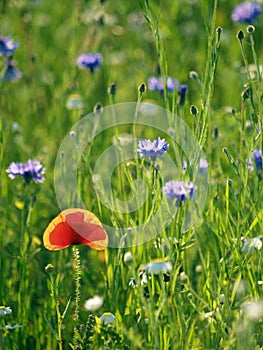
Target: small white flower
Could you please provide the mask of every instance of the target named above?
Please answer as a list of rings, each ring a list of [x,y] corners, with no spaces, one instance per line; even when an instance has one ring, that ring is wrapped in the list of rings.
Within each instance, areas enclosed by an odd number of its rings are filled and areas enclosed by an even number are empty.
[[[224,304],[225,300],[225,295],[224,294],[220,294],[219,296],[219,300],[221,304]]]
[[[4,316],[12,313],[12,311],[10,307],[0,306],[0,316]]]
[[[124,255],[124,263],[129,264],[133,261],[133,258],[131,252],[126,252]]]
[[[249,320],[253,321],[257,321],[263,318],[263,300],[259,301],[254,301],[246,302],[243,306],[243,310]]]
[[[130,287],[134,288],[137,287],[136,281],[134,277],[133,277],[131,278],[130,279],[128,284],[129,286]]]
[[[12,132],[16,133],[14,132],[19,132],[17,133],[21,132],[21,127],[19,123],[17,122],[13,122],[11,127],[12,131]]]
[[[196,265],[195,270],[195,272],[199,273],[202,272],[202,265]]]
[[[115,317],[112,313],[108,312],[105,312],[105,314],[104,312],[100,318],[100,321],[105,324],[114,324],[115,322]]]
[[[94,297],[87,300],[86,301],[84,304],[84,308],[88,311],[95,311],[99,309],[103,304],[104,299],[101,297],[97,295],[94,296]]]
[[[256,252],[256,251],[261,249],[263,244],[262,243],[262,236],[258,236],[250,239],[244,239],[244,243],[241,250],[246,253],[252,253]]]
[[[183,281],[187,281],[188,280],[188,276],[187,275],[183,270],[180,274],[180,280]]]
[[[155,261],[149,262],[145,267],[145,271],[150,274],[168,273],[171,272],[172,268],[172,265],[170,261],[156,260]]]
[[[17,328],[21,328],[22,326],[23,325],[15,324],[16,325],[7,324],[4,328],[4,329],[9,330],[16,329]]]
[[[141,272],[140,275],[141,281],[141,285],[149,283],[148,282],[148,278],[145,272]]]
[[[205,320],[206,319],[210,322],[212,321],[214,313],[214,311],[210,311],[210,312],[203,313],[201,316],[201,320]]]
[[[248,119],[245,123],[245,126],[247,129],[253,126],[253,123],[249,120]]]
[[[113,144],[118,144],[119,142],[120,146],[126,146],[132,144],[133,144],[134,140],[133,136],[130,134],[123,133],[118,136],[118,143],[115,136],[112,140]]]
[[[257,76],[257,66],[253,64],[249,64],[248,67],[248,68],[250,75],[251,79],[255,79]],[[247,74],[247,70],[246,67],[241,67],[241,73],[243,74]],[[262,78],[263,69],[263,66],[261,65],[259,65],[259,72]]]

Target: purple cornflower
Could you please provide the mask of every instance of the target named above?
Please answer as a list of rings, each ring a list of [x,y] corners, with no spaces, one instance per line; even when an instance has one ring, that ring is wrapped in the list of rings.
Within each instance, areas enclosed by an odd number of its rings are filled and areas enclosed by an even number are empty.
[[[255,149],[251,154],[250,159],[248,164],[248,168],[252,171],[254,170],[253,163],[258,171],[262,171],[262,150],[260,149]]]
[[[45,168],[43,166],[40,162],[29,159],[26,163],[14,162],[12,162],[6,171],[7,171],[8,175],[11,179],[15,179],[18,176],[22,176],[25,180],[27,182],[33,181],[37,183],[37,182],[41,183],[46,179],[42,176],[45,172]]]
[[[182,201],[184,201],[190,197],[190,198],[194,198],[194,191],[197,187],[191,182],[185,183],[187,182],[179,181],[172,180],[167,182],[166,182],[162,189],[162,193],[163,192],[165,196],[167,196],[169,200],[178,199]]]
[[[163,93],[164,91],[164,87],[163,80],[160,76],[159,78],[155,77],[150,77],[148,80],[148,89],[152,91],[155,91]],[[166,87],[168,92],[173,92],[174,90],[179,88],[179,83],[177,79],[172,79],[171,77],[167,77],[166,83]]]
[[[0,56],[12,56],[14,53],[16,48],[19,44],[18,43],[14,43],[11,37],[9,36],[5,38],[1,36],[0,37]]]
[[[20,72],[16,67],[15,69],[15,62],[13,60],[9,60],[7,64],[7,67],[4,73],[3,77],[3,81],[15,81],[19,80],[22,76],[21,70]]]
[[[84,53],[80,55],[79,55],[77,59],[77,64],[79,68],[84,69],[90,69],[91,73],[92,72],[100,67],[102,62],[102,58],[101,54],[97,53]]]
[[[261,6],[257,4],[254,2],[244,2],[236,6],[232,12],[231,17],[234,22],[241,23],[245,23],[250,24],[258,17],[261,12]]]
[[[201,157],[199,161],[199,173],[201,174],[205,173],[208,167],[208,163],[206,159],[202,157]],[[186,172],[187,168],[187,163],[185,159],[183,159],[183,171]],[[190,164],[191,166],[191,161]]]
[[[166,141],[165,139],[161,139],[159,136],[158,139],[153,141],[153,142],[148,139],[149,140],[139,140],[138,145],[137,151],[139,152],[141,158],[150,157],[151,160],[154,161],[163,156],[164,153],[169,149],[169,145]]]
[[[200,158],[199,167],[199,173],[205,173],[208,167],[208,163],[206,159],[202,157]]]

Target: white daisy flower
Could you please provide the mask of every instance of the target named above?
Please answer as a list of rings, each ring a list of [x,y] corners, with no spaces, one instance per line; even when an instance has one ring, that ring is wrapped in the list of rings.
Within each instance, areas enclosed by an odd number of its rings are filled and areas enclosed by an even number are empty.
[[[84,306],[85,310],[90,311],[95,311],[99,309],[103,304],[104,298],[97,295],[94,296],[94,297],[87,300],[86,301],[84,304]]]

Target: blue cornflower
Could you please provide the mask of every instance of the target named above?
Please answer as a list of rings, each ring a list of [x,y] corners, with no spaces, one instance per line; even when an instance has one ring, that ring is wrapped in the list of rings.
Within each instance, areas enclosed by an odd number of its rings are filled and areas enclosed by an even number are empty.
[[[165,196],[167,196],[169,200],[178,199],[181,201],[184,201],[190,197],[190,198],[194,198],[194,192],[196,188],[196,186],[191,182],[185,183],[187,182],[179,181],[172,180],[167,182],[166,182],[162,189],[162,193],[163,192]]]
[[[188,88],[189,87],[185,84],[184,84],[180,85],[179,97],[180,95],[179,103],[181,106],[184,105],[185,102],[186,92]]]
[[[184,84],[183,84],[181,85],[180,86],[180,96],[184,96],[185,97],[187,89],[188,89],[188,85]]]
[[[261,6],[257,4],[254,2],[244,2],[236,6],[232,12],[231,17],[234,22],[241,23],[245,23],[250,24],[258,17],[261,12]]]
[[[16,48],[19,44],[18,43],[14,43],[11,37],[9,36],[5,38],[1,36],[0,37],[0,56],[12,56],[14,53]]]
[[[79,55],[77,59],[77,64],[79,68],[84,69],[90,69],[91,73],[92,72],[100,67],[102,62],[102,58],[101,54],[97,53],[84,53],[80,55]]]
[[[41,183],[46,179],[42,176],[45,172],[45,169],[41,163],[40,162],[29,159],[26,163],[14,162],[12,162],[6,171],[7,171],[8,175],[11,179],[15,179],[17,176],[21,176],[26,180],[24,181],[28,182],[32,181]]]
[[[164,91],[164,87],[163,80],[160,76],[159,78],[155,77],[150,77],[148,80],[148,89],[152,91],[155,91],[163,93]],[[177,79],[172,79],[171,77],[167,77],[166,83],[166,87],[168,92],[173,92],[174,90],[179,88],[179,83]]]
[[[148,139],[149,140],[139,140],[138,145],[137,151],[139,152],[141,158],[150,157],[151,160],[154,161],[163,156],[164,153],[169,149],[169,145],[166,141],[165,139],[161,139],[159,136],[158,139],[153,141],[153,142]]]
[[[248,164],[248,168],[253,171],[254,169],[253,163],[255,166],[257,171],[262,171],[262,150],[260,149],[255,149],[251,154],[250,159]]]
[[[22,76],[21,70],[20,72],[16,67],[15,69],[15,62],[13,60],[9,60],[7,64],[7,66],[3,76],[3,81],[15,81],[19,80]]]

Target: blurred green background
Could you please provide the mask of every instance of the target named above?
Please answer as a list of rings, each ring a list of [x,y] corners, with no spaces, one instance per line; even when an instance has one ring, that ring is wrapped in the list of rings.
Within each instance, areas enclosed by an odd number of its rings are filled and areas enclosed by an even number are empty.
[[[52,0],[2,0],[0,10],[0,36],[11,36],[15,42],[20,42],[13,58],[24,76],[17,82],[1,82],[0,112],[3,123],[1,150],[1,219],[0,223],[1,235],[1,269],[5,283],[0,283],[0,304],[16,304],[16,291],[19,279],[17,272],[17,252],[21,244],[20,231],[20,219],[23,202],[23,184],[16,180],[12,182],[4,171],[12,161],[26,162],[29,158],[41,161],[46,168],[46,181],[41,185],[35,185],[37,199],[32,213],[30,231],[32,240],[30,248],[32,263],[29,274],[34,285],[29,286],[32,303],[32,313],[29,317],[31,324],[36,324],[44,311],[48,313],[48,304],[43,297],[48,298],[48,291],[43,292],[45,280],[44,267],[49,261],[63,266],[62,275],[68,276],[66,262],[70,260],[69,252],[53,253],[45,251],[42,245],[42,235],[46,226],[59,211],[53,187],[53,168],[59,147],[64,137],[73,125],[85,115],[91,113],[96,103],[100,102],[104,106],[111,104],[108,88],[112,82],[116,82],[117,90],[114,103],[137,101],[138,85],[147,81],[150,76],[156,75],[159,59],[151,29],[142,13],[143,1],[103,0],[84,1]],[[202,81],[207,60],[207,46],[213,10],[213,2],[204,0],[148,1],[156,15],[159,33],[163,43],[168,75],[189,86],[184,108],[186,122],[193,123],[188,109],[193,104],[200,108],[201,91],[197,83],[188,77],[191,70],[196,71]],[[224,177],[221,169],[234,175],[220,152],[223,146],[229,147],[234,155],[239,154],[234,141],[238,132],[232,109],[239,111],[241,107],[241,94],[247,79],[239,43],[236,37],[238,30],[243,29],[246,35],[246,25],[233,24],[230,11],[240,2],[223,0],[219,4],[215,26],[222,26],[221,46],[210,118],[209,132],[217,125],[221,137],[213,142],[211,148],[205,150],[212,161],[211,165],[216,179],[220,182]],[[92,251],[83,260],[84,277],[89,281],[89,294],[103,291],[104,283],[100,269],[102,264],[97,257],[97,252]],[[79,69],[76,65],[76,59],[82,52],[100,52],[103,57],[102,67],[93,73]],[[262,59],[263,41],[262,18],[255,24],[256,30],[254,35],[258,57]],[[85,103],[82,110],[70,110],[66,108],[67,99],[73,93],[79,93]],[[143,100],[164,106],[162,95],[147,90],[143,96]],[[246,37],[244,41],[244,47],[249,63],[253,62],[250,44]],[[41,322],[38,329],[41,334],[46,334]],[[94,201],[94,195],[89,193],[86,201]],[[27,332],[34,338],[34,327]]]

